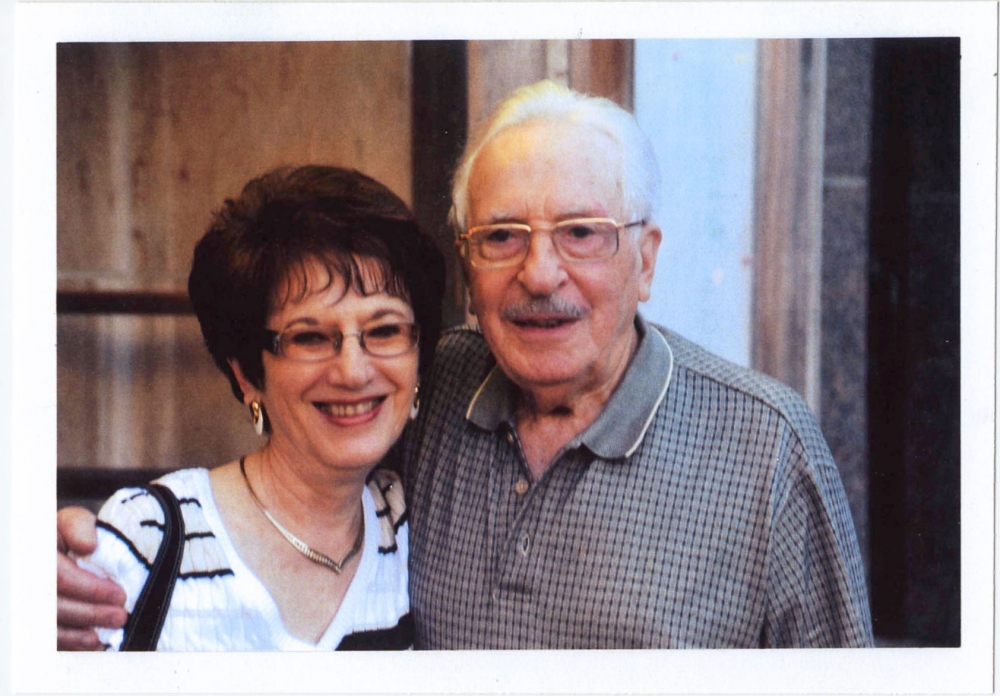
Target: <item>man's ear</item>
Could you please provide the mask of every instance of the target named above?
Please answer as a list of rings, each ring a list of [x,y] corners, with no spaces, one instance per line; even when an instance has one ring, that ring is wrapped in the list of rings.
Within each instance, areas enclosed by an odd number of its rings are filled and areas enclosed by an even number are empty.
[[[466,289],[466,293],[467,304],[466,308],[468,316],[476,316],[476,311],[471,292],[470,273],[468,262],[462,252],[462,244],[461,240],[455,239],[455,246],[458,263]]]
[[[654,276],[658,250],[662,239],[662,232],[658,226],[652,225],[643,230],[638,241],[641,264],[639,276],[639,298],[640,302],[648,301],[651,294],[651,287]]]
[[[243,394],[243,400],[245,405],[249,405],[252,401],[262,402],[262,396],[261,392],[246,376],[237,360],[230,358],[228,363],[235,376]]]
[[[468,317],[477,317],[477,311],[474,303],[472,297],[471,293],[467,287],[465,295],[467,300],[466,310]],[[470,323],[472,321],[470,318]]]

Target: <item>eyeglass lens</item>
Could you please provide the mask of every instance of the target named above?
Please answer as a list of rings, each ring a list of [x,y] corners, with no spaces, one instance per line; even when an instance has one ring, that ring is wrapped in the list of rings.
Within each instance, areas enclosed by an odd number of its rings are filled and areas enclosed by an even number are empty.
[[[357,337],[363,350],[368,354],[379,357],[393,357],[407,353],[416,345],[419,334],[416,324],[408,323],[387,323],[367,328],[356,334],[345,334],[334,328],[304,327],[290,329],[281,334],[279,340],[280,351],[283,356],[294,360],[315,361],[330,358],[340,353],[344,340],[351,335]]]
[[[610,257],[617,251],[618,239],[618,229],[615,223],[610,221],[577,221],[571,220],[555,225],[551,231],[552,242],[563,256],[572,260],[592,260]],[[530,244],[531,228],[525,225],[512,224],[487,226],[475,232],[471,239],[471,247],[478,260],[488,263],[501,263],[523,258]]]

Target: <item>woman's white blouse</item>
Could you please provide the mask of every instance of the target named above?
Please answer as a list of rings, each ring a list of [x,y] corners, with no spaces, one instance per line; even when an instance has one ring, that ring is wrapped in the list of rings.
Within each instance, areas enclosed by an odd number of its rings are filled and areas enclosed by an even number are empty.
[[[163,476],[158,482],[170,487],[180,502],[185,524],[185,552],[157,649],[164,651],[297,651],[345,649],[403,649],[412,647],[413,631],[408,594],[408,530],[406,510],[398,477],[389,471],[374,471],[362,495],[365,530],[363,550],[359,565],[335,618],[316,645],[294,637],[284,628],[275,600],[236,552],[215,503],[207,469],[185,469]],[[163,513],[156,500],[142,489],[128,488],[116,492],[99,512],[97,551],[77,563],[107,575],[123,586],[127,595],[126,608],[131,611],[145,583],[162,536]],[[121,645],[124,630],[100,629],[100,639],[115,651]]]

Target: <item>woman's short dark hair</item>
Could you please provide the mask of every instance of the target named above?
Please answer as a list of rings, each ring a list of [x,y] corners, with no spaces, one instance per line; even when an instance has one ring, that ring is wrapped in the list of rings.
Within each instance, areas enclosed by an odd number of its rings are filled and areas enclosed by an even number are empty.
[[[196,246],[187,288],[207,346],[217,366],[229,378],[235,397],[243,403],[243,394],[228,361],[236,360],[248,380],[263,389],[262,336],[269,313],[288,298],[277,296],[282,289],[294,288],[303,295],[323,288],[307,288],[306,263],[315,259],[326,266],[331,282],[340,277],[348,288],[365,296],[382,291],[405,300],[412,306],[420,331],[419,354],[421,375],[428,375],[441,325],[441,302],[444,291],[445,266],[443,257],[432,240],[421,232],[406,204],[382,184],[356,171],[327,166],[276,169],[248,182],[237,199],[227,199]],[[375,263],[378,273],[362,272],[361,259]]]

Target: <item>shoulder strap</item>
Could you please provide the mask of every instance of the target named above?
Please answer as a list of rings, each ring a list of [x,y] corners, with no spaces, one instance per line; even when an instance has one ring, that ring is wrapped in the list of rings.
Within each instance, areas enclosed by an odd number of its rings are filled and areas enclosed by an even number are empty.
[[[155,650],[170,602],[175,582],[179,572],[183,553],[185,530],[179,502],[171,490],[160,484],[152,483],[144,487],[159,503],[164,513],[164,525],[163,536],[156,557],[151,566],[149,576],[125,626],[121,651],[151,651]]]
[[[367,479],[367,486],[375,503],[376,511],[380,524],[379,553],[391,553],[397,551],[396,534],[397,530],[408,520],[408,513],[403,492],[403,488],[399,474],[393,471],[377,467],[369,475]]]

